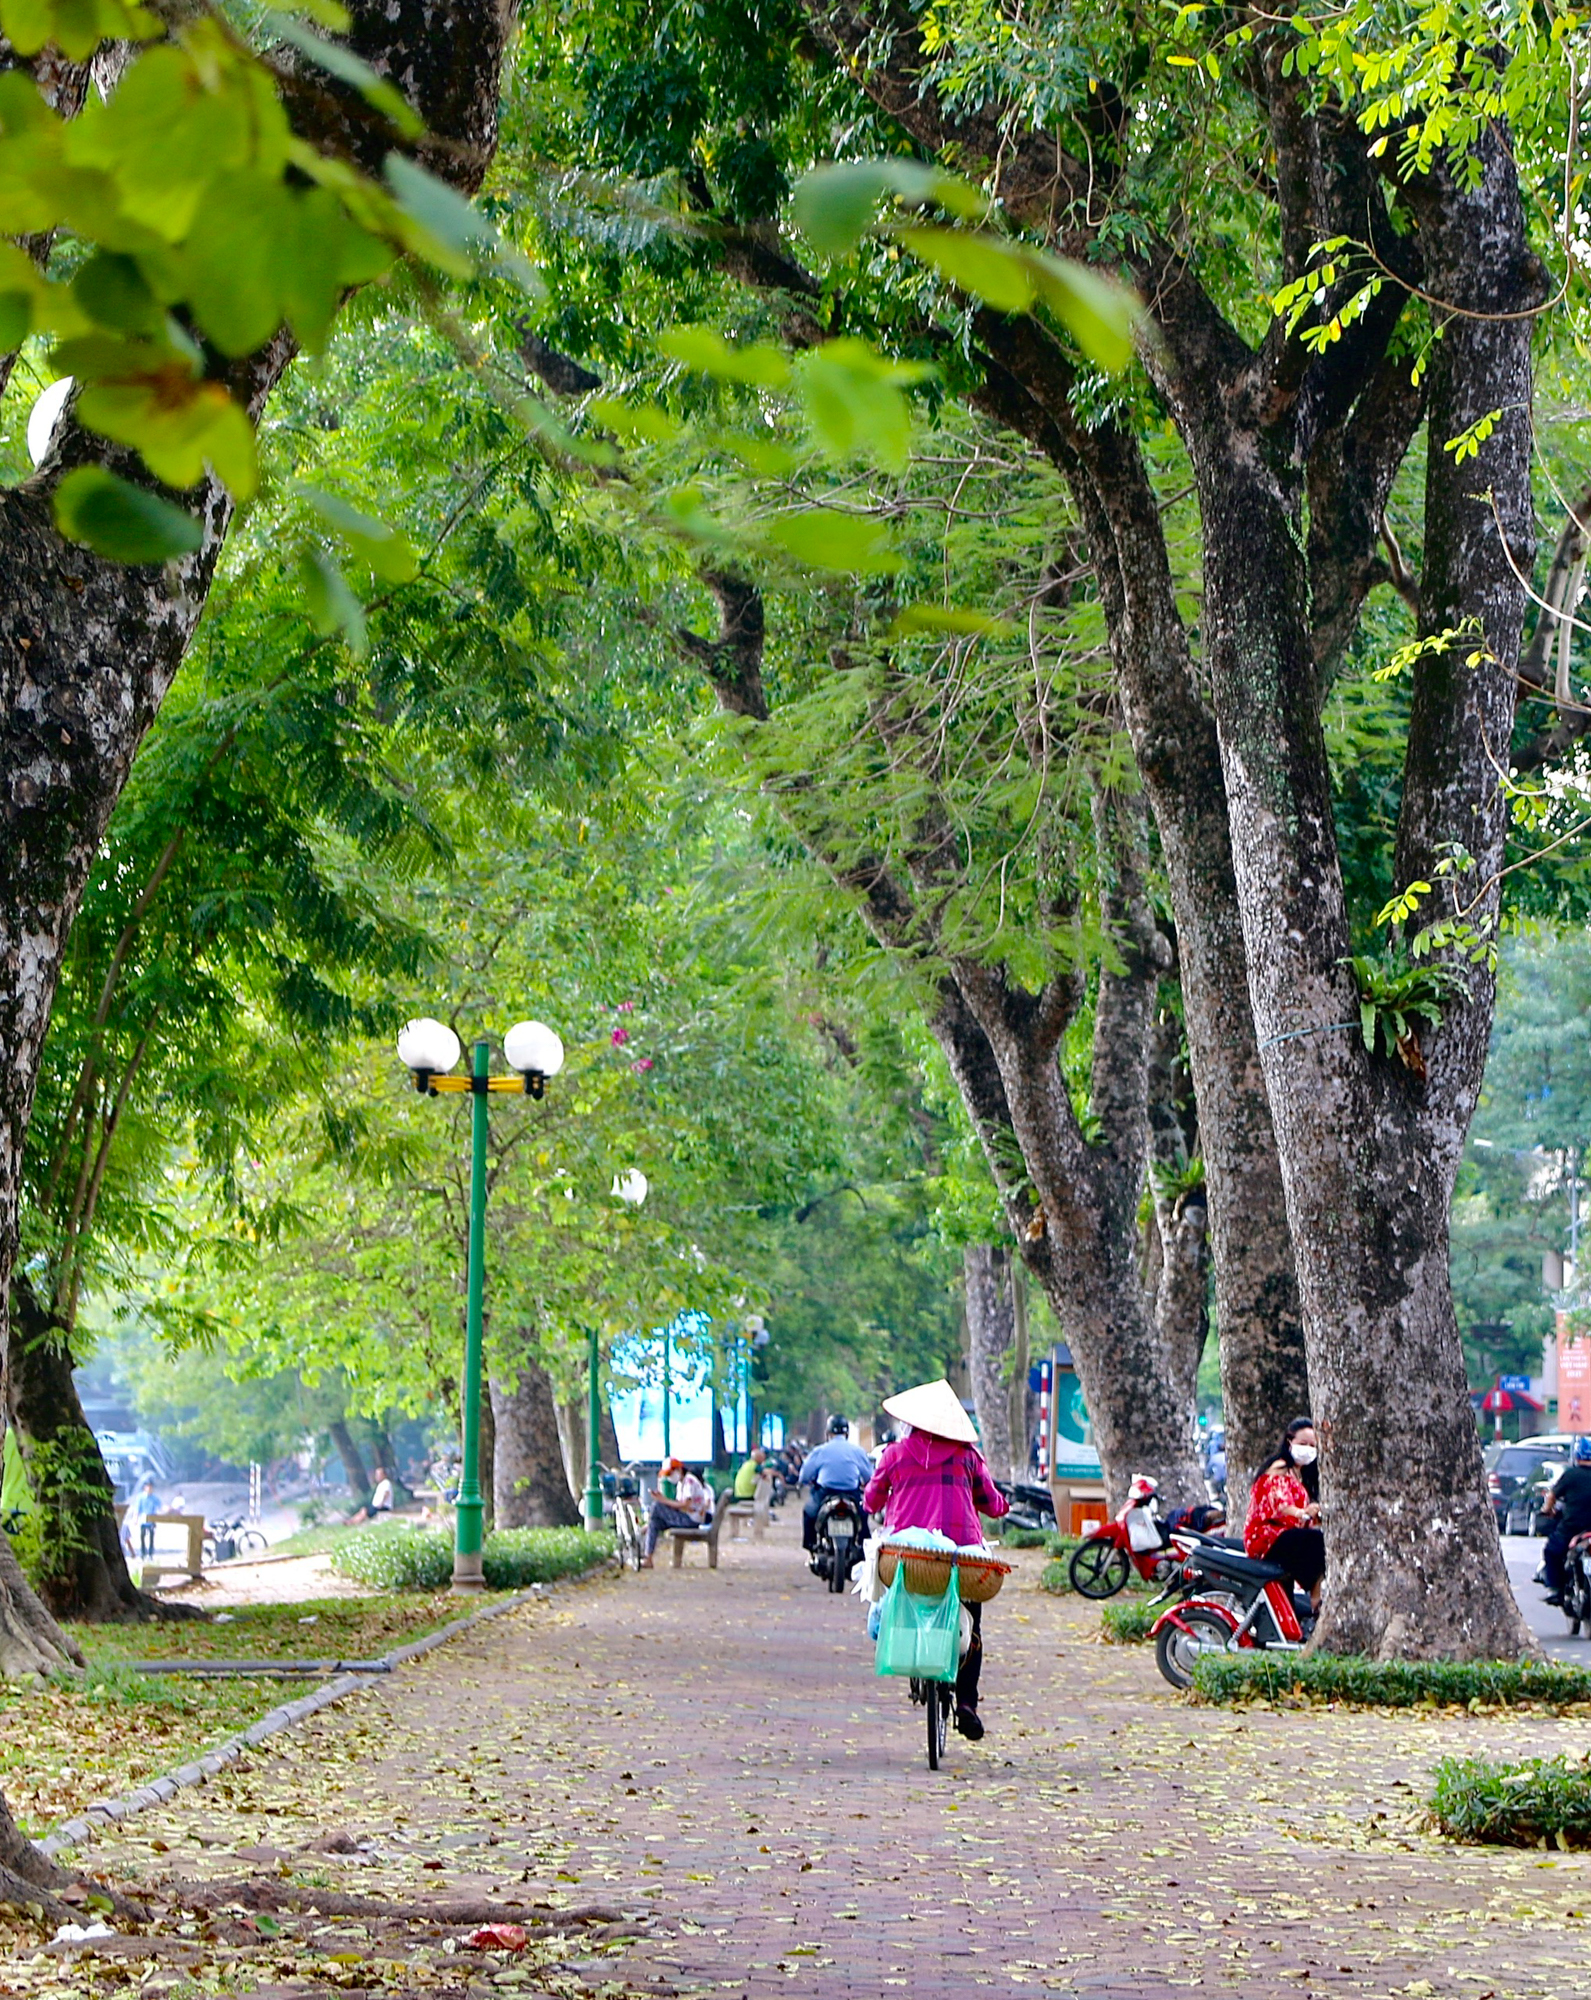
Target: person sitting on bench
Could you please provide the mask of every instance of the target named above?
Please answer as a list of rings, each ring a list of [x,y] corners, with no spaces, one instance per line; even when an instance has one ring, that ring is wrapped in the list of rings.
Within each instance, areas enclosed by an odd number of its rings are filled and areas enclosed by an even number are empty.
[[[671,1457],[664,1461],[659,1470],[659,1480],[675,1478],[676,1488],[673,1500],[664,1499],[660,1491],[654,1495],[648,1520],[646,1547],[642,1567],[652,1567],[657,1544],[662,1534],[672,1528],[693,1529],[703,1525],[710,1513],[710,1499],[704,1483],[677,1458]]]

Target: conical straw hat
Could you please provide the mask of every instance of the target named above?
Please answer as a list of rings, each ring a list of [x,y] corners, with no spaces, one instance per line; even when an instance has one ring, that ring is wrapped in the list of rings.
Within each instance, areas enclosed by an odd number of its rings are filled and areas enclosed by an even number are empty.
[[[976,1429],[948,1381],[941,1378],[901,1392],[883,1402],[884,1411],[911,1429],[949,1440],[971,1444],[977,1444]]]

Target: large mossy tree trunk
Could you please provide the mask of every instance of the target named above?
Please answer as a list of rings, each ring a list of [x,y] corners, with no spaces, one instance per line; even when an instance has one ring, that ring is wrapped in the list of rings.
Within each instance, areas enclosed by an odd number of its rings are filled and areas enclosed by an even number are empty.
[[[156,1598],[136,1587],[129,1571],[115,1515],[114,1488],[76,1389],[71,1353],[65,1333],[40,1306],[26,1280],[17,1281],[12,1292],[10,1415],[33,1505],[38,1596],[54,1618],[90,1622],[206,1616],[198,1607]]]
[[[353,1437],[346,1418],[337,1418],[328,1425],[328,1434],[343,1468],[355,1509],[367,1499],[372,1489],[373,1482],[358,1445]]]
[[[1011,1252],[1006,1245],[968,1243],[963,1250],[963,1293],[968,1343],[968,1362],[974,1405],[985,1459],[999,1479],[1019,1478],[1011,1424],[1011,1400],[1008,1374],[1014,1362],[1016,1312]]]
[[[503,1528],[578,1525],[581,1517],[567,1478],[555,1397],[546,1370],[529,1357],[519,1361],[511,1389],[495,1373],[488,1383],[496,1438],[494,1477],[497,1524]]]
[[[1460,1151],[1482,1078],[1493,1000],[1492,973],[1449,945],[1433,955],[1467,979],[1467,997],[1446,996],[1440,1022],[1393,1049],[1384,1035],[1367,1051],[1359,1031],[1360,985],[1347,962],[1352,947],[1310,631],[1310,580],[1299,532],[1301,496],[1288,439],[1232,430],[1226,418],[1188,396],[1181,407],[1204,511],[1206,628],[1245,928],[1251,996],[1281,1149],[1320,1436],[1329,1580],[1317,1646],[1378,1657],[1512,1657],[1531,1644],[1508,1583],[1486,1494],[1448,1274],[1448,1218]],[[1397,882],[1442,881],[1441,859],[1461,849],[1469,864],[1419,922],[1458,912],[1478,931],[1495,919],[1506,826],[1502,763],[1512,730],[1524,597],[1532,557],[1530,317],[1541,292],[1511,159],[1497,132],[1481,142],[1479,184],[1464,191],[1437,170],[1410,190],[1425,289],[1462,310],[1446,317],[1432,360],[1420,628],[1430,646],[1416,665],[1396,854]],[[1498,412],[1470,462],[1459,466],[1452,440]]]

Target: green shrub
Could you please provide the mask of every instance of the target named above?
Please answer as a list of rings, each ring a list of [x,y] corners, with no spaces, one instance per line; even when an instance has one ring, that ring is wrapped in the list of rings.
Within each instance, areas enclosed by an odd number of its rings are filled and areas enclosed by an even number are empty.
[[[1071,1555],[1080,1544],[1081,1538],[1055,1531],[1048,1531],[1046,1535],[1046,1545],[1051,1555],[1059,1560],[1068,1561]]]
[[[349,1536],[330,1552],[333,1567],[348,1578],[385,1590],[436,1590],[451,1582],[454,1548],[450,1537],[439,1531],[416,1531],[403,1527],[374,1526]]]
[[[1479,1759],[1445,1758],[1436,1766],[1429,1808],[1438,1830],[1457,1840],[1520,1846],[1591,1846],[1591,1759],[1584,1755],[1508,1763]]]
[[[1046,1564],[1039,1577],[1039,1588],[1054,1594],[1072,1594],[1072,1589],[1066,1560],[1052,1560]]]
[[[1019,1526],[1005,1525],[1001,1531],[1001,1540],[1005,1546],[1017,1549],[1027,1549],[1047,1547],[1051,1539],[1050,1531]]]
[[[348,1537],[331,1552],[332,1565],[343,1575],[384,1590],[439,1590],[451,1581],[453,1566],[452,1537],[438,1531],[415,1531],[399,1526],[376,1526]],[[514,1590],[581,1573],[612,1554],[612,1535],[571,1528],[501,1530],[488,1536],[483,1547],[483,1571],[489,1589]]]
[[[1534,1661],[1457,1662],[1453,1661],[1377,1662],[1363,1657],[1255,1652],[1204,1655],[1194,1662],[1192,1686],[1196,1699],[1216,1705],[1284,1699],[1379,1707],[1460,1706],[1477,1708],[1531,1704],[1560,1708],[1591,1702],[1591,1669]]]
[[[615,1541],[612,1534],[568,1527],[502,1530],[487,1537],[483,1552],[483,1568],[488,1588],[511,1590],[583,1573],[612,1555]]]
[[[1106,1604],[1102,1613],[1102,1639],[1108,1644],[1139,1644],[1149,1641],[1152,1628],[1159,1615],[1159,1608],[1144,1600],[1127,1597],[1122,1600]]]

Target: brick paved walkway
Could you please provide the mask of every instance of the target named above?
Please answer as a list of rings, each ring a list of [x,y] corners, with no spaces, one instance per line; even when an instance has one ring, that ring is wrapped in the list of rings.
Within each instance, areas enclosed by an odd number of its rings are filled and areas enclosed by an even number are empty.
[[[974,1748],[953,1737],[946,1772],[926,1772],[921,1718],[900,1684],[875,1680],[854,1599],[830,1597],[805,1573],[789,1521],[762,1547],[727,1544],[716,1574],[700,1564],[592,1584],[544,1610],[495,1622],[275,1746],[245,1776],[130,1827],[106,1858],[148,1867],[154,1838],[173,1850],[160,1864],[202,1865],[196,1840],[301,1843],[332,1814],[407,1877],[428,1887],[544,1891],[653,1913],[649,1934],[619,1961],[587,1962],[586,1976],[745,1999],[938,1999],[1026,1989],[1085,2000],[1141,2000],[1196,1988],[1258,2000],[1300,1995],[1565,2000],[1591,1992],[1591,1859],[1449,1847],[1419,1830],[1417,1806],[1435,1757],[1451,1750],[1517,1755],[1584,1747],[1581,1722],[1194,1711],[1164,1689],[1147,1650],[1098,1646],[1095,1610],[1038,1593],[1033,1556],[988,1613],[987,1741]],[[358,1888],[357,1867],[328,1858],[329,1880]]]

